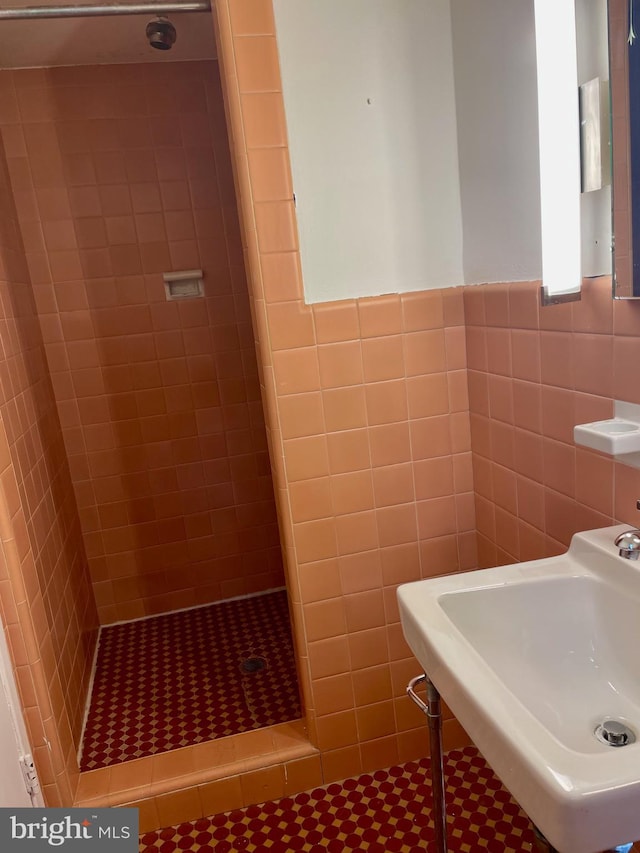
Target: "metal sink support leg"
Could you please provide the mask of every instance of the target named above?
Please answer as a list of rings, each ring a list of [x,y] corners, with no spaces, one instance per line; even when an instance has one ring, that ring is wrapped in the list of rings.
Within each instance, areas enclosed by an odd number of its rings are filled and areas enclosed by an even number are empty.
[[[433,819],[435,834],[435,853],[448,853],[446,819],[445,781],[444,777],[442,739],[442,718],[440,696],[438,691],[425,674],[412,678],[407,687],[407,693],[414,702],[426,715],[429,729],[430,757],[432,780],[433,812]],[[415,688],[422,683],[426,683],[427,699],[427,704],[415,693]]]

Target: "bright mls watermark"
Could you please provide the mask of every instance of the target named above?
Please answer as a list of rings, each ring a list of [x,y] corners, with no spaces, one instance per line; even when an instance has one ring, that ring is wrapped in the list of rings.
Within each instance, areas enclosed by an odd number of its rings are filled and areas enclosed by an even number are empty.
[[[40,853],[60,850],[66,853],[91,853],[95,850],[114,853],[138,853],[139,814],[136,808],[100,808],[94,809],[74,808],[70,809],[56,808],[0,808],[0,850],[12,853]]]

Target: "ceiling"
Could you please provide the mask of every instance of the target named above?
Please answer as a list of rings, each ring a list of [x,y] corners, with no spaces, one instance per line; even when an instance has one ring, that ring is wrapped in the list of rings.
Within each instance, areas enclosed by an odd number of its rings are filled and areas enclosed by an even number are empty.
[[[135,15],[36,20],[0,21],[0,69],[97,64],[181,61],[210,58],[216,56],[213,26],[213,16],[206,13],[176,13],[168,16],[177,30],[177,40],[170,52],[150,48],[145,35],[146,24],[155,17],[151,15]],[[0,7],[11,7],[71,5],[67,0],[0,0]],[[88,6],[98,0],[86,0]],[[76,6],[80,0],[72,0]]]

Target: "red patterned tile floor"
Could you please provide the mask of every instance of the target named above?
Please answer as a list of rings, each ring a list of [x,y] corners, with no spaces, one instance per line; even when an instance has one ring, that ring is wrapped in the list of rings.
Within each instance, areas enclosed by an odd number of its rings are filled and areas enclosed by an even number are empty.
[[[292,851],[361,851],[365,853],[422,853],[433,850],[431,820],[431,796],[429,762],[425,760],[405,764],[318,788],[312,791],[146,834],[140,838],[140,853],[179,853],[184,850],[199,853],[288,853]],[[474,747],[449,752],[445,759],[449,844],[450,853],[474,853],[479,850],[494,853],[520,853],[533,850],[533,835],[530,822],[484,761]]]
[[[268,593],[107,627],[102,630],[90,708],[84,737],[81,770],[88,770],[299,718],[301,713],[286,592],[279,590]]]

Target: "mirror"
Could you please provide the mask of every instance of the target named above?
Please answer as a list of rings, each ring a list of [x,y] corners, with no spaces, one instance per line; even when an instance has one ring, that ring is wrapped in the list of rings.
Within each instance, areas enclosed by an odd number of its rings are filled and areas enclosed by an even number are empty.
[[[638,91],[640,84],[640,19],[634,22],[632,0],[609,0],[609,20],[613,177],[614,291],[614,298],[621,299],[640,298],[640,192],[638,186],[640,179],[640,107],[629,97],[630,91]]]

